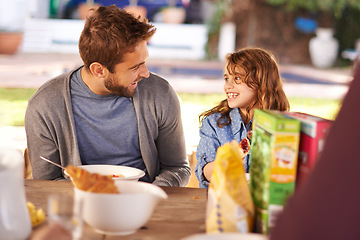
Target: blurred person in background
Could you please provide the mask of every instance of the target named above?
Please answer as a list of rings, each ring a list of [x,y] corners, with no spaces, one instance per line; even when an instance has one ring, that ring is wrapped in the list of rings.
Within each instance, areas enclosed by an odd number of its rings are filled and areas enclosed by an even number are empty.
[[[127,12],[113,5],[108,7],[100,7],[87,18],[79,42],[79,51],[84,65],[68,73],[63,74],[42,85],[29,101],[25,116],[25,125],[30,163],[34,179],[60,180],[65,178],[62,169],[40,159],[40,155],[64,167],[68,165],[81,165],[102,164],[121,165],[133,167],[143,170],[146,175],[139,180],[167,186],[186,186],[190,177],[190,169],[187,157],[179,101],[175,92],[166,80],[148,71],[146,64],[148,57],[147,43],[156,31],[153,25],[135,18]]]
[[[150,21],[154,21],[154,16],[164,8],[169,6],[169,3],[172,2],[174,3],[176,7],[184,7],[182,0],[155,0],[157,1],[151,0],[140,0],[134,1],[130,0],[96,0],[92,1],[98,6],[106,6],[115,5],[120,8],[124,8],[130,5],[135,2],[137,6],[141,6],[146,8],[147,16],[146,16]],[[79,17],[77,10],[81,4],[85,4],[89,1],[83,0],[69,0],[65,6],[63,18],[70,19],[78,19]]]
[[[246,48],[227,55],[224,71],[224,89],[227,99],[223,100],[216,106],[200,115],[201,126],[200,129],[200,141],[198,145],[196,153],[197,163],[195,173],[199,181],[200,188],[208,188],[218,147],[234,140],[240,143],[242,139],[247,137],[252,128],[252,124],[254,113],[254,109],[267,109],[284,111],[288,111],[290,107],[289,103],[284,91],[277,62],[270,52],[260,48]],[[244,165],[246,172],[249,172],[249,154],[244,158]]]

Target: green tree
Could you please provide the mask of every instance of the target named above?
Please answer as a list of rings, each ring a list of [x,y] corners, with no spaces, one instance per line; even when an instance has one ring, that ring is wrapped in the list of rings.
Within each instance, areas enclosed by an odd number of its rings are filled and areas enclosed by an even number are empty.
[[[337,18],[341,17],[345,9],[352,8],[356,9],[360,11],[360,0],[266,0],[269,4],[274,5],[286,5],[287,9],[292,11],[300,9],[303,9],[315,12],[319,11],[322,12],[328,12],[332,14]]]
[[[360,0],[265,0],[268,4],[278,6],[284,6],[289,11],[293,11],[304,10],[310,13],[318,23],[318,26],[323,27],[331,27],[335,29],[335,36],[339,41],[339,53],[346,49],[354,48],[356,40],[360,38]],[[348,60],[344,59],[339,59],[339,65],[348,65],[352,63]]]

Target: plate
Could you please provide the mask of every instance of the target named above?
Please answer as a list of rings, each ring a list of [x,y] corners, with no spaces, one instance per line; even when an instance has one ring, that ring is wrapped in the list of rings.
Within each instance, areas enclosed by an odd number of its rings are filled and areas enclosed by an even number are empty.
[[[83,166],[78,166],[92,173],[98,173],[104,175],[123,175],[120,177],[113,177],[114,180],[134,180],[136,181],[145,175],[145,172],[139,169],[131,167],[126,166],[112,165],[81,165]]]
[[[268,240],[268,237],[264,235],[260,234],[252,233],[243,234],[245,233],[227,233],[211,234],[207,234],[203,233],[205,234],[197,234],[186,237],[180,240]]]
[[[116,175],[121,175],[118,177],[114,177],[112,178],[116,181],[121,180],[128,180],[137,181],[146,174],[145,173],[145,172],[139,169],[133,167],[114,165],[80,165],[82,166],[78,166],[78,167],[88,171],[88,172],[93,173],[98,173],[98,174],[111,176]],[[64,174],[68,175],[65,169]]]

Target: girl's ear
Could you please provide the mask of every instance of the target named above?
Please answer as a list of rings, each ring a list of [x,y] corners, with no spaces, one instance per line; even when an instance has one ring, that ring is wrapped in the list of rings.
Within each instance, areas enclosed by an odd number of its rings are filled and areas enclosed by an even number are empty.
[[[98,78],[107,78],[107,77],[109,73],[108,69],[100,63],[96,62],[93,62],[89,67],[90,71],[92,75]]]

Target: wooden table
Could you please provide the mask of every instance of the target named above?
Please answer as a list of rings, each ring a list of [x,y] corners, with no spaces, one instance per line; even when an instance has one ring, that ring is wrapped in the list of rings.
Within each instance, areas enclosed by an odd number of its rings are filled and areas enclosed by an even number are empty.
[[[125,236],[117,236],[103,235],[98,233],[90,226],[86,224],[84,228],[83,239],[124,239],[141,240],[139,239],[154,240],[173,240],[180,239],[193,234],[205,232],[205,214],[207,199],[207,191],[204,189],[196,188],[174,187],[162,187],[164,191],[168,194],[168,199],[160,201],[149,221],[140,229],[136,233]],[[42,207],[47,213],[47,195],[54,193],[74,195],[72,183],[67,181],[55,181],[39,180],[25,179],[25,188],[27,200],[33,202],[37,208]]]

